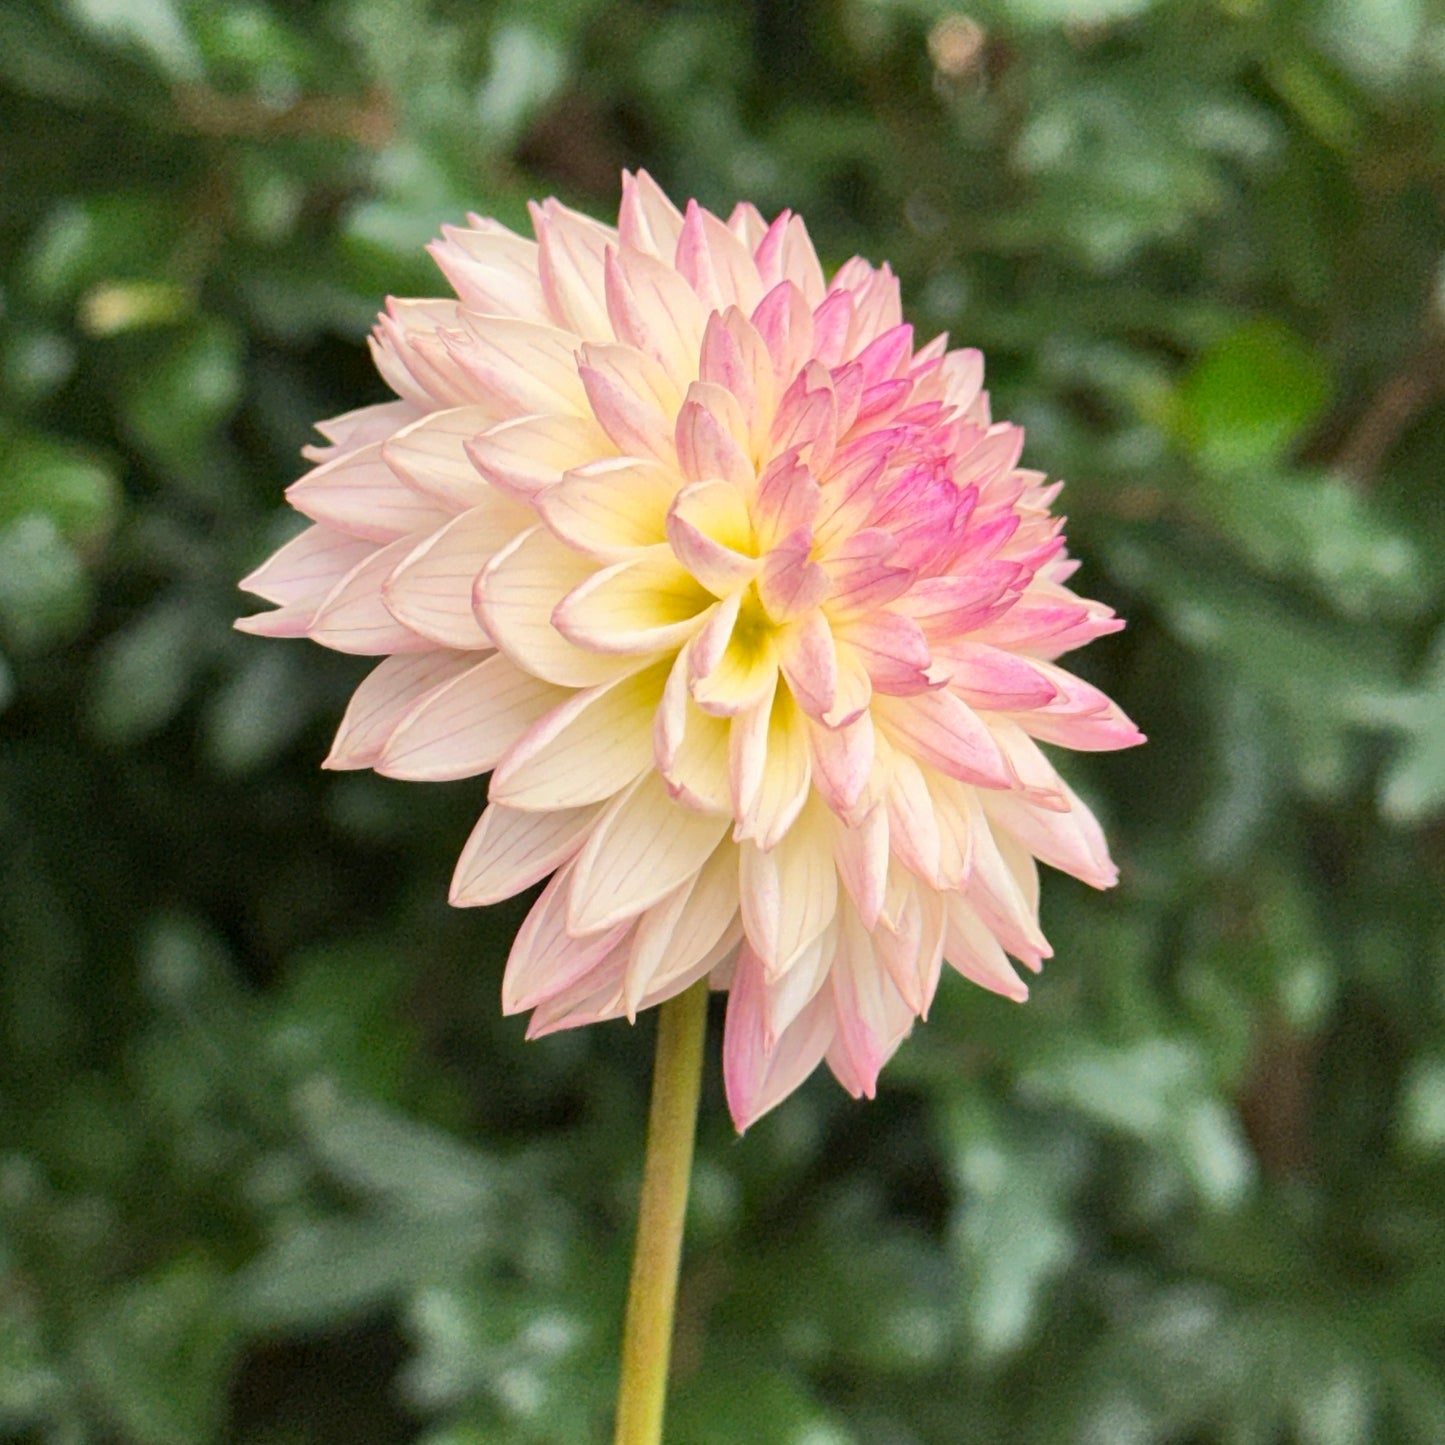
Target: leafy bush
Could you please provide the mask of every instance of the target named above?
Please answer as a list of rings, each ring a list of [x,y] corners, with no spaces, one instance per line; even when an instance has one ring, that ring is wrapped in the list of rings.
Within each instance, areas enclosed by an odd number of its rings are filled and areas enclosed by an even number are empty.
[[[1049,879],[1044,917],[1058,954],[1026,1010],[953,983],[864,1106],[820,1078],[736,1143],[711,1068],[682,1294],[672,1438],[695,1441],[1340,1445],[1445,1439],[1445,832],[1445,270],[1445,22],[1422,1],[989,0],[967,14],[934,0],[667,5],[658,0],[504,0],[500,3],[0,0],[0,840],[0,1431],[19,1443],[588,1442],[606,1433],[650,1061],[650,1025],[611,1025],[530,1045],[498,1013],[499,969],[522,906],[454,914],[444,885],[481,793],[317,771],[360,660],[234,635],[235,580],[293,526],[279,499],[311,422],[383,395],[359,342],[382,296],[438,289],[421,244],[469,208],[521,225],[530,194],[608,211],[622,165],[646,165],[675,194],[801,210],[826,258],[890,258],[918,327],[986,348],[997,411],[1028,425],[1031,463],[1069,479],[1070,534],[1088,586],[1131,620],[1082,662],[1153,736],[1143,753],[1069,761],[1109,825],[1125,878],[1108,897]]]

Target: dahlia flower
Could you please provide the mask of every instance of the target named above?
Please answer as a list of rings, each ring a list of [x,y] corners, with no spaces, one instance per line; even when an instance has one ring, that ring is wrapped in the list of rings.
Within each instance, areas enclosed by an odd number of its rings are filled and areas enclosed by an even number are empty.
[[[1056,664],[1058,656],[1122,625],[1107,607],[1073,594],[1053,485],[1020,465],[1021,429],[991,419],[979,351],[914,344],[893,274],[855,257],[827,278],[800,218],[739,205],[725,222],[693,202],[682,212],[645,173],[626,175],[615,229],[549,200],[532,207],[535,241],[475,216],[430,248],[456,299],[389,300],[371,339],[376,364],[398,399],[332,419],[288,500],[313,523],[241,584],[279,607],[237,625],[383,659],[356,691],[325,765],[426,781],[491,774],[488,803],[460,856],[450,896],[460,906],[497,902],[550,876],[512,946],[501,989],[506,1012],[531,1011],[529,1036],[639,1012],[703,979],[729,992],[723,1057],[727,1098],[740,1130],[776,1104],[824,1060],[850,1093],[872,1096],[881,1067],[932,1001],[943,964],[1012,1000],[1028,995],[1007,954],[1035,972],[1050,950],[1038,924],[1037,859],[1102,889],[1117,879],[1099,826],[1038,745],[1114,750],[1143,740],[1115,703]]]

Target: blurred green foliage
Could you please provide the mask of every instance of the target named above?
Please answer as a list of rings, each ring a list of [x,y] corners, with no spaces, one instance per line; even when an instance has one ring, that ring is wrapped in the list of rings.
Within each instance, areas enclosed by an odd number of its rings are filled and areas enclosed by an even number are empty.
[[[682,1298],[672,1438],[682,1442],[1328,1445],[1445,1439],[1445,467],[1445,17],[1429,0],[859,0],[438,0],[0,0],[0,1436],[27,1445],[479,1445],[605,1438],[649,1074],[650,1022],[528,1044],[498,1013],[499,966],[523,905],[454,914],[444,886],[482,792],[317,771],[361,660],[233,635],[234,581],[293,526],[279,499],[311,422],[383,395],[358,342],[382,296],[438,289],[421,244],[469,208],[521,225],[525,197],[550,193],[606,215],[623,165],[647,165],[675,195],[800,209],[830,264],[858,250],[899,269],[913,320],[987,349],[997,411],[1027,424],[1031,463],[1064,477],[1083,583],[1131,621],[1082,660],[1153,736],[1142,753],[1068,760],[1109,824],[1124,882],[1108,897],[1050,878],[1044,916],[1059,955],[1024,1010],[953,981],[865,1106],[820,1077],[737,1143],[710,1072]]]

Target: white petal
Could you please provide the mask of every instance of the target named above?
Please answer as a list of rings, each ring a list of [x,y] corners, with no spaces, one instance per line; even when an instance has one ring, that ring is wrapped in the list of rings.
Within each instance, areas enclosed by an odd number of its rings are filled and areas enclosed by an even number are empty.
[[[616,448],[592,417],[534,415],[499,424],[466,444],[469,457],[488,482],[524,499],[559,481],[568,470],[615,454]]]
[[[492,645],[476,616],[472,601],[477,578],[491,556],[531,522],[530,513],[506,495],[488,488],[484,503],[464,513],[410,552],[383,585],[383,599],[388,609],[402,624],[448,648],[474,648]]]
[[[552,623],[553,614],[562,598],[596,572],[596,563],[569,548],[539,525],[517,538],[489,561],[480,578],[474,600],[481,622],[498,646],[529,672],[562,686],[587,687],[620,675],[635,666],[630,660],[583,650],[561,634]]]
[[[317,607],[341,578],[376,550],[374,543],[354,537],[331,527],[319,524],[308,527],[237,584],[243,590],[276,604],[309,603]]]
[[[542,813],[524,812],[490,801],[461,852],[452,880],[449,901],[459,907],[490,904],[506,899],[535,883],[569,860],[581,847],[600,809],[593,806]]]
[[[287,488],[286,497],[297,510],[314,521],[326,523],[347,534],[373,542],[388,543],[404,536],[430,531],[444,524],[452,513],[405,484],[385,462],[379,441],[316,468]]]
[[[487,403],[496,408],[503,418],[535,414],[584,414],[588,403],[577,373],[576,353],[578,338],[570,332],[505,317],[486,317],[463,311],[459,318],[462,329],[440,333],[454,362],[475,381]]]
[[[415,490],[448,512],[456,513],[479,504],[490,489],[466,451],[466,443],[496,424],[500,419],[495,409],[479,406],[468,406],[435,412],[406,428],[382,443],[381,455],[393,472]]]
[[[375,766],[384,775],[411,780],[430,781],[469,777],[488,771],[539,717],[565,700],[567,693],[517,668],[509,659],[496,653],[419,700],[397,726]]]
[[[335,650],[366,655],[378,655],[431,649],[435,644],[398,621],[384,605],[382,591],[386,580],[415,547],[414,538],[402,538],[375,552],[338,583],[314,615],[307,633],[312,639]]]
[[[489,797],[515,808],[532,810],[576,807],[606,799],[632,782],[653,760],[653,718],[661,698],[668,666],[660,666],[574,694],[530,729],[498,764],[489,789]]]
[[[779,978],[830,924],[837,909],[837,882],[827,810],[813,799],[775,849],[765,852],[750,844],[743,844],[741,858],[741,902],[744,925],[750,944],[767,965],[769,978]]]
[[[529,1009],[562,992],[607,957],[628,932],[630,923],[582,935],[569,931],[567,920],[567,899],[575,864],[567,864],[554,876],[522,924],[509,955],[502,986],[503,1013],[510,1014]]]
[[[475,653],[439,651],[391,655],[370,672],[353,694],[323,767],[340,770],[370,767],[375,763],[396,725],[421,697],[476,665]]]
[[[728,817],[696,812],[672,801],[660,776],[650,771],[607,807],[578,859],[569,912],[569,927],[578,932],[600,928],[631,918],[661,899],[700,868],[727,830]]]
[[[635,1011],[642,999],[667,983],[669,979],[693,969],[727,933],[738,914],[738,850],[728,842],[719,846],[698,872],[643,915],[634,938],[624,989],[630,1010]]]

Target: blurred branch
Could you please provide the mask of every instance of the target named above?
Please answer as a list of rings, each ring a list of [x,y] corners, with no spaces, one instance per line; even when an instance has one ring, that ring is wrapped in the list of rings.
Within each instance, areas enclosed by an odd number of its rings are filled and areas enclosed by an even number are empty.
[[[1445,393],[1445,348],[1439,339],[1432,339],[1404,368],[1380,387],[1360,418],[1346,435],[1334,456],[1334,465],[1361,486],[1370,485],[1385,462],[1399,437],[1418,413],[1436,397]]]
[[[176,110],[185,127],[198,134],[226,138],[328,137],[349,139],[369,148],[381,148],[396,134],[396,116],[389,96],[380,88],[371,88],[359,99],[336,96],[308,96],[280,109],[255,96],[230,96],[197,86],[181,86],[174,91]]]

